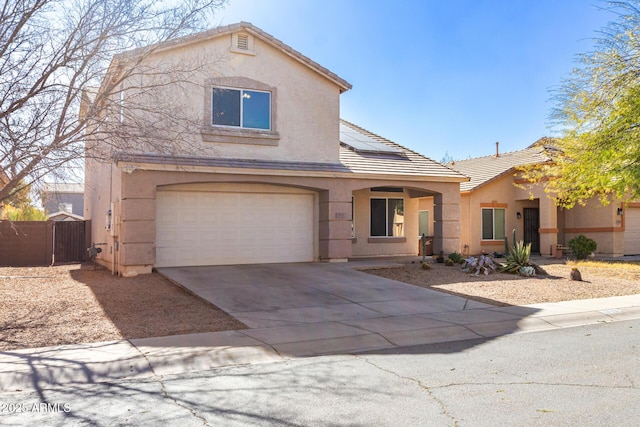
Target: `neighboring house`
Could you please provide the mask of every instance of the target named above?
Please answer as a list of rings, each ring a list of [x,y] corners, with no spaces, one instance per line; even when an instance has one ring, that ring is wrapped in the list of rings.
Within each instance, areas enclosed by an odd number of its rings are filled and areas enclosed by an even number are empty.
[[[453,162],[450,167],[470,177],[470,181],[461,184],[461,242],[463,251],[471,254],[504,252],[504,237],[509,238],[509,245],[513,244],[512,229],[516,230],[517,239],[532,244],[532,252],[547,255],[555,254],[556,244],[566,246],[569,240],[580,234],[584,234],[598,243],[597,253],[604,256],[616,256],[640,254],[640,203],[623,204],[618,201],[603,207],[598,200],[592,200],[585,206],[578,205],[571,209],[558,208],[545,192],[543,186],[529,184],[519,176],[517,167],[551,161],[552,147],[544,146],[545,138],[522,150],[494,155]]]
[[[62,212],[72,214],[77,217],[83,218],[84,214],[84,184],[80,183],[43,183],[40,192],[43,208],[48,216]]]
[[[108,243],[96,260],[124,276],[150,272],[153,267],[288,262],[341,261],[357,256],[416,255],[420,230],[433,236],[434,250],[454,251],[460,247],[460,183],[468,178],[436,162],[339,118],[340,94],[352,88],[348,82],[253,25],[242,22],[176,40],[145,60],[151,65],[162,58],[181,62],[204,53],[226,59],[197,77],[192,88],[165,87],[166,95],[201,117],[199,131],[193,138],[193,149],[170,155],[135,148],[115,155],[112,162],[100,162],[88,155],[85,171],[85,217],[92,220],[92,240]],[[136,90],[127,88],[121,96],[125,103]],[[122,57],[113,58],[112,69],[117,68]],[[99,147],[100,141],[88,141],[87,147]]]

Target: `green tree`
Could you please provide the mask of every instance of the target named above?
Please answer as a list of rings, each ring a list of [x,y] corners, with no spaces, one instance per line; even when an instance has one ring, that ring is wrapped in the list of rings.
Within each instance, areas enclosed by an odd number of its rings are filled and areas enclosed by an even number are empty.
[[[9,197],[4,200],[4,203],[0,204],[1,207],[0,212],[0,219],[8,219],[12,221],[43,221],[47,219],[46,214],[41,210],[34,206],[30,195],[32,187],[21,182],[14,190]]]
[[[578,66],[574,69],[555,94],[556,107],[551,115],[554,125],[560,128],[561,137],[556,140],[551,162],[525,171],[525,176],[534,181],[546,181],[546,189],[563,207],[573,207],[576,203],[583,204],[592,197],[598,197],[604,205],[616,197],[622,199],[634,199],[640,197],[640,0],[623,1],[608,1],[603,9],[614,13],[616,18],[600,31],[596,37],[594,51],[578,56]]]
[[[19,208],[9,205],[5,208],[6,212],[5,213],[8,220],[14,221],[45,221],[47,218],[46,214],[42,211],[31,205],[25,205]]]

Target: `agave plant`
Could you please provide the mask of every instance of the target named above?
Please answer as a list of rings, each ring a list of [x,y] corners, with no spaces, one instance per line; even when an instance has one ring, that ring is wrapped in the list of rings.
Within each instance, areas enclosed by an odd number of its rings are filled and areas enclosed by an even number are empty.
[[[522,240],[514,244],[507,255],[504,263],[502,263],[499,270],[503,272],[518,273],[522,267],[530,266],[530,262],[529,262],[531,250],[531,244],[526,244],[526,246]]]

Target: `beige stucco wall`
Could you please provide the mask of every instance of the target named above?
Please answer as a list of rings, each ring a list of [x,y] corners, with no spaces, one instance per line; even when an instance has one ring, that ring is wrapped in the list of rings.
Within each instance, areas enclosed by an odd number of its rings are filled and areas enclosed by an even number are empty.
[[[524,225],[522,219],[517,219],[517,212],[522,213],[524,208],[539,208],[540,218],[540,250],[543,255],[551,255],[551,246],[558,244],[566,246],[569,240],[582,233],[598,242],[598,248],[595,253],[606,256],[621,256],[624,252],[624,235],[621,227],[623,218],[617,215],[617,209],[621,205],[614,202],[604,208],[597,199],[592,200],[585,206],[576,206],[571,209],[557,208],[554,201],[548,197],[542,184],[528,185],[522,188],[513,184],[519,179],[510,173],[471,192],[463,193],[461,199],[461,240],[463,247],[468,244],[471,254],[499,252],[504,252],[504,242],[481,242],[481,204],[489,204],[494,202],[498,205],[506,205],[506,233],[510,244],[512,244],[512,229],[516,229],[517,240],[524,238]]]
[[[268,184],[313,191],[317,196],[317,232],[311,229],[309,233],[317,233],[317,247],[318,259],[322,261],[339,261],[354,256],[414,255],[418,253],[418,210],[424,208],[430,210],[434,231],[440,238],[433,243],[449,253],[459,249],[459,196],[458,183],[419,183],[408,181],[398,181],[274,175],[270,176],[227,173],[216,173],[177,171],[158,171],[136,170],[129,174],[115,168],[113,176],[118,176],[112,197],[116,201],[117,221],[116,236],[110,236],[104,229],[104,216],[97,213],[108,208],[108,204],[102,200],[89,204],[96,210],[94,232],[108,241],[116,254],[116,269],[120,275],[128,276],[150,272],[155,261],[155,216],[156,204],[155,199],[158,188],[175,185],[182,189],[191,188],[207,189],[228,188],[229,183],[262,186]],[[370,243],[368,234],[369,228],[369,188],[375,186],[405,186],[405,223],[406,241],[395,243]],[[356,233],[365,236],[354,241],[351,237],[351,205],[352,195],[356,195]],[[107,249],[99,259],[106,267],[112,268],[112,257]],[[433,197],[427,197],[427,192],[439,192]],[[107,171],[102,171],[101,180],[105,180]],[[444,213],[439,216],[437,202]],[[397,197],[398,193],[389,193],[393,197]]]
[[[354,221],[355,237],[353,241],[352,256],[412,255],[416,255],[418,251],[417,239],[418,231],[418,199],[410,198],[406,189],[401,193],[372,192],[367,188],[353,192],[355,207],[354,211],[355,215]],[[370,237],[370,198],[404,198],[404,237]]]
[[[194,122],[195,132],[178,154],[186,155],[257,159],[324,162],[337,162],[339,149],[339,87],[319,73],[254,36],[254,54],[243,54],[230,51],[232,35],[228,34],[218,38],[158,53],[149,59],[145,65],[160,69],[170,69],[177,64],[197,64],[206,60],[212,62],[189,78],[192,84],[172,84],[160,88],[153,95],[167,101],[178,114],[183,114]],[[272,113],[273,129],[279,135],[279,139],[270,140],[266,146],[250,138],[240,138],[241,144],[235,136],[223,135],[203,140],[199,129],[210,125],[210,107],[211,87],[215,84],[234,87],[246,88],[250,81],[273,89],[272,96]],[[125,92],[125,106],[130,99],[131,105],[138,102],[133,84],[153,84],[152,77],[137,76],[124,85],[131,88]],[[146,146],[144,152],[154,149]],[[240,129],[226,127],[232,131]],[[244,130],[251,133],[256,131]]]
[[[414,255],[418,254],[419,248],[419,211],[424,210],[429,211],[430,219],[430,235],[439,237],[433,241],[433,250],[437,252],[441,249],[447,253],[460,250],[460,200],[457,196],[459,185],[455,183],[429,183],[405,182],[400,185],[396,182],[391,185],[372,182],[371,187],[382,186],[404,187],[403,193],[391,192],[371,192],[370,187],[356,189],[353,193],[355,206],[354,211],[355,236],[352,247],[352,256],[357,257],[375,256]],[[405,211],[404,218],[404,234],[403,238],[387,237],[370,237],[370,198],[403,198]],[[426,196],[419,191],[443,193],[433,196]],[[436,206],[436,197],[445,200]]]
[[[482,232],[481,209],[490,207],[505,208],[505,231],[511,245],[512,241],[512,230],[516,228],[518,240],[522,238],[522,228],[516,217],[516,212],[523,206],[516,203],[513,197],[514,189],[512,176],[507,176],[481,187],[473,192],[466,192],[462,194],[461,199],[462,213],[461,211],[462,223],[461,243],[464,254],[475,255],[483,253],[504,252],[504,240],[482,241]]]
[[[111,269],[117,250],[115,243],[117,239],[118,225],[119,191],[121,183],[121,172],[115,165],[92,159],[88,159],[85,163],[85,188],[84,199],[85,219],[91,219],[91,239],[93,243],[107,243],[99,246],[103,251],[95,257],[97,262]],[[112,201],[116,212],[112,212],[113,232],[105,229],[107,213],[112,207]]]
[[[582,234],[596,241],[598,245],[595,253],[606,256],[620,256],[624,254],[624,240],[623,217],[617,214],[617,209],[622,206],[618,203],[611,203],[604,207],[599,200],[593,199],[588,202],[585,206],[578,205],[571,209],[564,211],[565,234],[563,243],[567,244],[570,239]]]

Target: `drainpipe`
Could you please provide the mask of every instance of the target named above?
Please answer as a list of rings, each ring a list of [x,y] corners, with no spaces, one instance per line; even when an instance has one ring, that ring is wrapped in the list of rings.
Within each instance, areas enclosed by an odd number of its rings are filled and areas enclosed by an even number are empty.
[[[51,266],[54,266],[55,262],[55,250],[56,246],[55,244],[56,240],[56,236],[55,234],[56,230],[55,223],[54,221],[52,224],[53,231],[52,248],[52,253]]]

